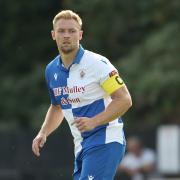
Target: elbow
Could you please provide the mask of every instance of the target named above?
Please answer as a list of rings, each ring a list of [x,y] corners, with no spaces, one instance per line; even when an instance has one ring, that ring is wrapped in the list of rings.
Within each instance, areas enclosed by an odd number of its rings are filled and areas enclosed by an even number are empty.
[[[132,99],[130,95],[129,94],[126,98],[125,102],[126,102],[127,109],[129,109],[132,105]]]
[[[132,105],[132,99],[130,95],[129,97],[129,107],[133,106]]]

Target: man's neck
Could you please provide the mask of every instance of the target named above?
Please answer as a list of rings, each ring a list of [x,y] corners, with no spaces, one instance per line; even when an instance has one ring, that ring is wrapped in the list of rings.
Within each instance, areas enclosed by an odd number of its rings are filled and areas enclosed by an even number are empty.
[[[66,69],[67,68],[68,69],[71,64],[72,64],[75,57],[78,51],[78,49],[76,49],[70,53],[66,54],[62,52],[59,54],[61,54],[61,58],[62,62]]]

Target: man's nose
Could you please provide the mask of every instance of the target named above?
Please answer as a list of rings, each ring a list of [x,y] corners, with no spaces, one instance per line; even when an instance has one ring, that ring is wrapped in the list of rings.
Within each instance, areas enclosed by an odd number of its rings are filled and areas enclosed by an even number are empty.
[[[70,37],[70,33],[68,32],[64,32],[64,36],[65,38]]]

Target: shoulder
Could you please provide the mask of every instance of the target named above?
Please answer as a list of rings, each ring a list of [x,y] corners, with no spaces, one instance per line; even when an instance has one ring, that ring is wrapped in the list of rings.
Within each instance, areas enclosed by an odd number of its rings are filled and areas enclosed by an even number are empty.
[[[155,153],[152,149],[146,148],[145,147],[144,154],[145,155],[154,155]]]
[[[106,65],[110,64],[110,61],[104,56],[94,52],[87,50],[86,49],[83,57],[84,61],[85,60],[84,62],[89,64],[93,64],[99,66],[97,65],[101,66],[105,65],[106,63]]]
[[[59,55],[57,56],[47,64],[45,71],[47,73],[48,73],[53,70],[53,69],[57,67],[59,58]]]
[[[147,161],[150,162],[148,161],[153,162],[155,160],[155,156],[156,156],[154,151],[148,148],[147,148],[143,151],[142,158],[144,161]]]
[[[128,152],[130,153],[126,153],[124,157],[125,160],[131,160],[136,158],[136,156],[132,153]]]

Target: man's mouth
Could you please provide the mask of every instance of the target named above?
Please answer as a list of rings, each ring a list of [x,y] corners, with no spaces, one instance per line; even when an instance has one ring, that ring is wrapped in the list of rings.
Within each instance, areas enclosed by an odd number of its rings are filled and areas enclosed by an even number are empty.
[[[71,43],[69,42],[63,42],[64,45],[69,45]]]

